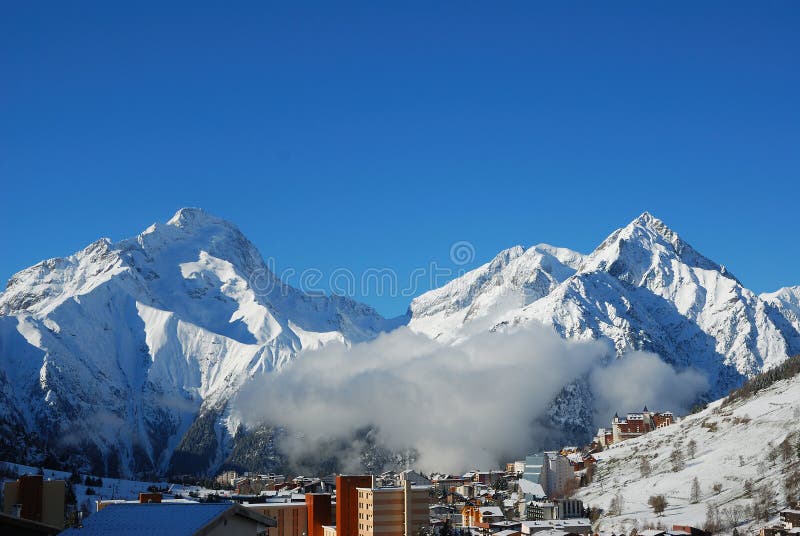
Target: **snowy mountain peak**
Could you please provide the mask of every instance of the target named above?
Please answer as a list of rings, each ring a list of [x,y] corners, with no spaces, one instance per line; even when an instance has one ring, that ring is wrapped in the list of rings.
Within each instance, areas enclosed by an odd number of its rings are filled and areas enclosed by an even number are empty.
[[[459,327],[469,324],[471,330],[487,329],[497,315],[522,307],[548,294],[560,283],[572,275],[583,260],[583,255],[574,251],[545,244],[540,244],[526,249],[519,245],[502,251],[489,262],[469,272],[440,288],[428,292],[413,300],[410,307],[412,319],[409,327],[441,340],[455,340],[463,336]]]
[[[647,212],[645,212],[623,228],[617,229],[594,251],[586,259],[579,271],[585,273],[596,271],[606,271],[626,283],[640,285],[649,277],[656,273],[670,270],[670,265],[675,262],[691,267],[718,272],[733,279],[732,275],[726,269],[700,254],[662,221]]]
[[[236,431],[217,418],[209,425],[208,416],[224,410],[246,379],[279,370],[303,351],[336,341],[347,343],[368,340],[398,325],[398,320],[388,321],[369,307],[346,298],[306,294],[281,282],[270,270],[253,244],[232,224],[197,208],[179,210],[166,224],[153,224],[136,237],[115,243],[102,238],[69,257],[50,259],[16,274],[0,297],[0,427],[38,436],[76,456],[74,448],[92,453],[89,463],[117,471],[205,470],[226,455],[226,443]],[[179,444],[192,426],[200,426],[209,449],[200,456],[176,457],[175,452],[196,447],[194,438],[181,448]],[[84,439],[84,445],[60,445],[57,440],[68,432]],[[0,440],[0,455],[7,448]]]
[[[211,214],[200,208],[190,207],[186,207],[178,210],[172,218],[167,221],[167,225],[186,229],[191,228],[203,227],[210,225],[222,225],[233,226],[228,222]]]

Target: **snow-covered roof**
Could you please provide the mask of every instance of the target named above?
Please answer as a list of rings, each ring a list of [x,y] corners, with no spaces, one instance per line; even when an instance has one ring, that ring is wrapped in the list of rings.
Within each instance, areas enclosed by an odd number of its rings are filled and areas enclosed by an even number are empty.
[[[478,508],[483,516],[499,516],[504,517],[503,511],[500,507],[494,506],[489,506],[485,507]]]
[[[183,504],[149,503],[145,504],[113,504],[85,519],[82,529],[71,528],[61,533],[66,536],[104,536],[111,534],[118,536],[138,536],[145,533],[151,536],[169,536],[192,535],[229,510],[234,509],[236,513],[269,526],[275,526],[274,520],[250,511],[234,503],[207,503]]]
[[[537,532],[537,536],[566,536],[570,534],[569,532],[557,529],[550,529]]]
[[[540,484],[527,479],[523,479],[519,479],[518,483],[519,487],[523,494],[527,495],[531,495],[537,497],[545,497],[545,492]]]
[[[549,528],[578,527],[590,526],[591,524],[589,519],[585,518],[577,518],[573,519],[553,520],[542,520],[520,521],[521,525],[526,527],[533,528],[545,527]]]

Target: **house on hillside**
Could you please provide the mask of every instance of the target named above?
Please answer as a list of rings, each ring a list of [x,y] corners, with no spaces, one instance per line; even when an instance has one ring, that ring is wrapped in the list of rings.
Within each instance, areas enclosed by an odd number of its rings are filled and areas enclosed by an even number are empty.
[[[675,420],[674,415],[670,412],[650,412],[646,405],[641,413],[628,413],[624,419],[620,418],[618,414],[615,414],[611,424],[611,429],[604,428],[600,428],[592,443],[592,446],[599,446],[604,448],[610,445],[614,444],[643,435],[657,429],[674,424]]]

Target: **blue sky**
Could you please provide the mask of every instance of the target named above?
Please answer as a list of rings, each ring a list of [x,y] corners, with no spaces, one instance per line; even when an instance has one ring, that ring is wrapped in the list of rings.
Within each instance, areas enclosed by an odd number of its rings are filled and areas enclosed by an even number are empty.
[[[800,4],[793,2],[577,2],[331,3],[268,3],[80,2],[3,2],[0,13],[0,280],[44,258],[69,254],[103,235],[116,240],[137,234],[154,221],[165,221],[181,206],[199,206],[235,222],[279,270],[394,268],[402,278],[433,261],[450,268],[450,244],[463,239],[475,245],[474,267],[508,246],[546,242],[588,252],[612,231],[648,209],[705,254],[728,267],[749,287],[760,292],[800,282],[797,214],[800,164]],[[369,295],[361,297],[387,315],[403,313],[409,298]]]

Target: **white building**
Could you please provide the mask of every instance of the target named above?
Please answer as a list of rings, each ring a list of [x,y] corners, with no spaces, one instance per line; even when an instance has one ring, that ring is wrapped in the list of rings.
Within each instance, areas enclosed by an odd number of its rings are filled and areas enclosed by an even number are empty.
[[[553,497],[567,488],[569,481],[575,479],[574,471],[566,456],[562,455],[557,452],[552,451],[544,453],[544,460],[542,470],[542,486],[545,492],[548,497]]]

